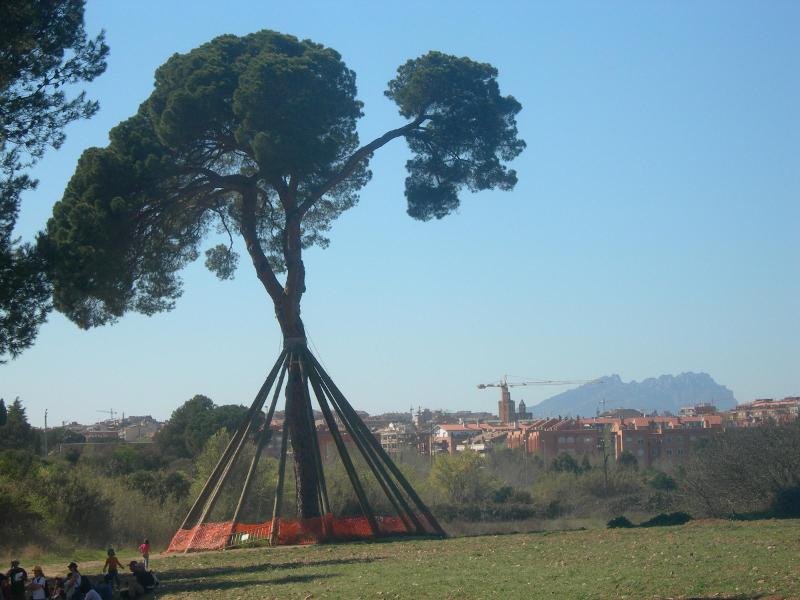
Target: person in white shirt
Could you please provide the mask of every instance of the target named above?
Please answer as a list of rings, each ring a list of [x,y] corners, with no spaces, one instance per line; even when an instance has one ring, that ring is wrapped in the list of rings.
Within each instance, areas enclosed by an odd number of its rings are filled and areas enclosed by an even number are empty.
[[[33,570],[34,576],[27,588],[31,593],[31,600],[46,600],[46,589],[47,581],[45,577],[41,566],[35,566]]]

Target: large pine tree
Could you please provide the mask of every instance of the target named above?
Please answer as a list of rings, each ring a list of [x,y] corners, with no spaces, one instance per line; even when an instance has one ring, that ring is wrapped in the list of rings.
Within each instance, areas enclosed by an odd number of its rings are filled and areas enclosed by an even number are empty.
[[[181,292],[180,269],[198,257],[202,240],[214,227],[230,236],[231,243],[206,249],[206,265],[221,278],[231,278],[237,264],[232,235],[241,235],[255,272],[273,306],[287,348],[305,347],[306,341],[300,306],[306,286],[302,249],[328,243],[326,233],[335,219],[357,202],[359,190],[370,180],[369,162],[374,153],[393,140],[404,139],[411,151],[405,188],[409,216],[422,220],[445,217],[459,207],[459,192],[513,188],[518,178],[506,165],[525,148],[518,136],[515,118],[522,106],[512,97],[500,93],[494,66],[434,51],[400,65],[384,94],[397,105],[402,122],[362,146],[356,129],[364,107],[356,97],[355,76],[336,51],[313,42],[270,31],[243,36],[224,35],[188,53],[175,55],[156,71],[154,91],[133,116],[111,130],[109,147],[86,149],[42,240],[53,265],[54,306],[84,328],[110,323],[130,310],[148,314],[171,309]],[[318,478],[312,458],[314,433],[309,400],[299,363],[292,360],[287,381],[287,419],[295,464],[300,516],[311,517],[321,514],[316,493]]]

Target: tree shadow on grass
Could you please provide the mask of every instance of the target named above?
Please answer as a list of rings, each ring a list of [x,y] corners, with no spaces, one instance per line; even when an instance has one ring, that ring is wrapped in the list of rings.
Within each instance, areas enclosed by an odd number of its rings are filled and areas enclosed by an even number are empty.
[[[174,582],[171,581],[159,587],[158,592],[163,593],[181,592],[192,593],[207,591],[219,591],[268,585],[283,585],[295,583],[306,583],[334,577],[330,574],[307,574],[305,575],[292,575],[273,578],[255,579],[251,578],[232,580],[215,580],[206,578],[198,580],[186,580]]]
[[[244,574],[261,572],[265,571],[295,569],[309,567],[331,566],[355,564],[366,564],[383,560],[383,556],[363,558],[333,559],[303,562],[305,561],[285,562],[279,563],[267,561],[255,564],[238,566],[223,566],[167,569],[158,572],[159,578],[165,582],[171,582],[175,580],[212,577],[218,575]]]
[[[740,594],[729,596],[721,596],[717,595],[707,596],[694,596],[686,597],[685,600],[757,600],[761,598],[767,598],[766,594],[757,593],[755,594]]]

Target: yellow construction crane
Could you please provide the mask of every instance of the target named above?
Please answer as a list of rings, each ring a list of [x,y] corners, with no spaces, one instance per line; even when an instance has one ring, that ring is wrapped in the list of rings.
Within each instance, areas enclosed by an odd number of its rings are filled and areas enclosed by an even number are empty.
[[[603,382],[602,378],[587,380],[536,380],[516,382],[508,382],[506,375],[500,382],[485,383],[476,385],[478,389],[485,389],[491,387],[497,387],[506,390],[510,387],[550,385],[554,386],[565,385],[598,384]]]
[[[115,415],[118,412],[113,409],[109,409],[111,410],[97,410],[97,412],[100,412],[105,413],[110,415],[110,420],[115,420]]]
[[[501,396],[498,405],[498,415],[501,422],[504,423],[516,421],[517,417],[515,403],[511,400],[509,387],[542,386],[576,385],[583,384],[597,384],[602,382],[602,379],[582,380],[537,380],[514,382],[509,382],[506,375],[502,380],[498,382],[479,384],[477,385],[478,389],[484,389],[492,387],[496,387],[501,389]]]

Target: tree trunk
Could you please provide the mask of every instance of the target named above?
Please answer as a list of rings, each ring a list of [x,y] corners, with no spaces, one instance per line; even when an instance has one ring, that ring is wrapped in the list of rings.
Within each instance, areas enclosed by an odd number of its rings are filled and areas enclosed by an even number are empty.
[[[281,195],[281,201],[287,214],[283,240],[283,251],[287,274],[285,286],[281,286],[261,246],[256,225],[256,213],[257,193],[254,187],[242,190],[242,213],[241,230],[258,277],[273,302],[276,316],[281,328],[285,346],[290,353],[295,348],[306,348],[305,330],[300,315],[300,301],[305,289],[305,269],[302,261],[301,216],[294,208],[295,199],[285,193]],[[310,395],[302,375],[299,361],[295,358],[290,362],[287,373],[285,417],[291,442],[295,467],[298,518],[308,518],[321,516],[319,497],[319,476],[316,468],[314,436],[316,432],[311,417]]]
[[[319,483],[315,460],[315,447],[312,436],[317,434],[311,416],[310,395],[302,375],[299,361],[295,356],[289,365],[287,375],[285,418],[287,422],[294,462],[297,499],[298,518],[321,517],[318,492]],[[281,323],[285,342],[290,349],[299,345],[305,347],[305,334],[301,319],[297,317],[293,326],[285,327]]]

